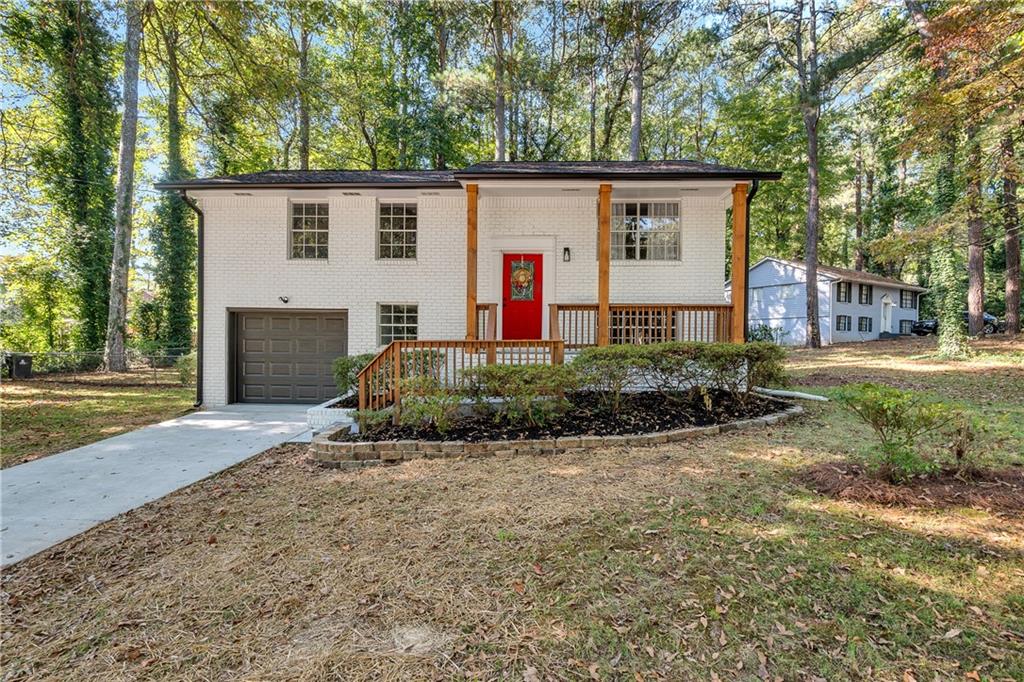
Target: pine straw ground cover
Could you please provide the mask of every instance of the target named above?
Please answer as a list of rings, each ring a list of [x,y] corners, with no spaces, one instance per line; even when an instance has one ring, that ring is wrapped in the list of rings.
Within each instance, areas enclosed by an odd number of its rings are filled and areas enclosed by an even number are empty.
[[[120,679],[307,680],[502,678],[521,680],[630,679],[834,679],[1024,678],[1024,522],[981,509],[903,509],[824,498],[801,485],[798,473],[809,464],[837,457],[859,427],[828,404],[814,406],[796,423],[645,449],[607,449],[559,456],[417,461],[349,473],[311,468],[301,446],[286,446],[110,522],[5,572],[2,653],[5,679],[116,680]]]

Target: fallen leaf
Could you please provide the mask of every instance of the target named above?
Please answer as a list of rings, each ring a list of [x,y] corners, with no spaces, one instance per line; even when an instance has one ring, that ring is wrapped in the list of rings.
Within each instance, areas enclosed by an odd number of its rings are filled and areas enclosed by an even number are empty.
[[[951,639],[957,637],[963,630],[959,628],[954,628],[945,633],[943,637],[945,639]]]
[[[523,682],[540,682],[540,677],[536,668],[532,666],[527,666],[524,671],[523,676]]]

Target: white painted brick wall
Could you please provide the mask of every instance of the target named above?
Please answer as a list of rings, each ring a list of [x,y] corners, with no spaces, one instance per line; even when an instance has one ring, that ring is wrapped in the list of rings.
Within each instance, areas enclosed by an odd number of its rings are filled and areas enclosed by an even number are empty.
[[[369,352],[377,347],[377,303],[418,303],[420,338],[462,339],[465,332],[465,197],[418,197],[418,259],[410,262],[375,259],[376,198],[371,196],[329,197],[330,258],[325,261],[288,259],[288,196],[253,196],[205,196],[201,200],[205,223],[204,398],[208,406],[222,405],[228,400],[228,310],[241,308],[306,309],[347,309],[349,353]],[[500,252],[514,249],[513,243],[544,244],[550,249],[544,275],[555,286],[546,303],[596,302],[597,277],[596,246],[597,203],[594,197],[491,197],[481,194],[479,210],[479,302],[500,302]],[[709,304],[724,303],[725,205],[721,200],[684,198],[681,205],[682,259],[671,263],[611,263],[611,302],[675,302]],[[572,262],[562,263],[562,248],[571,248]],[[324,201],[303,193],[302,201]]]

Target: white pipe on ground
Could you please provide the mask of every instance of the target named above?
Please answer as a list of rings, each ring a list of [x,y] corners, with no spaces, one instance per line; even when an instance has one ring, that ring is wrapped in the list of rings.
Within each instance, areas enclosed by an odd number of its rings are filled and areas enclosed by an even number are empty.
[[[828,402],[828,398],[823,396],[801,392],[775,389],[771,389],[760,387],[754,387],[753,391],[759,393],[775,397],[791,398],[815,401]]]

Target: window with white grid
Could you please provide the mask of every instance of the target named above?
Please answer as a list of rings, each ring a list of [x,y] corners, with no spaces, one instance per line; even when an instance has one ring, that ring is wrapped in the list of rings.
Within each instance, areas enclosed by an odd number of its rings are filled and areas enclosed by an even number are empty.
[[[851,331],[851,316],[847,315],[836,315],[836,330],[841,332],[844,331]]]
[[[907,290],[900,290],[900,307],[906,309],[912,309],[916,308],[916,299],[915,292]]]
[[[681,245],[679,206],[678,202],[613,202],[611,221],[611,260],[679,260]]]
[[[900,320],[899,325],[900,335],[910,335],[912,332],[913,324],[913,320]]]
[[[872,332],[872,318],[863,316],[858,318],[858,332]]]
[[[290,250],[290,259],[328,259],[328,203],[307,203],[291,203]]]
[[[378,304],[378,345],[386,345],[395,340],[417,339],[418,330],[418,306],[414,304]]]
[[[380,203],[377,238],[377,257],[381,259],[415,259],[417,254],[417,205],[413,203]]]

